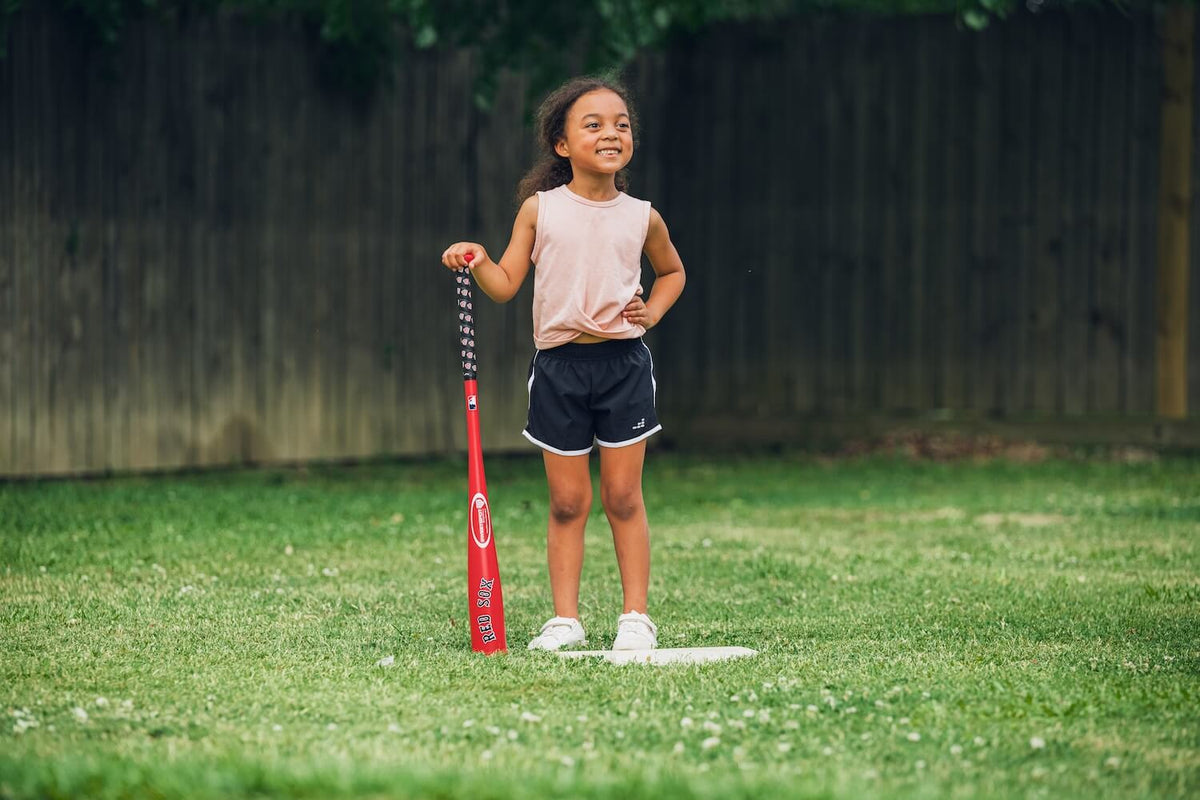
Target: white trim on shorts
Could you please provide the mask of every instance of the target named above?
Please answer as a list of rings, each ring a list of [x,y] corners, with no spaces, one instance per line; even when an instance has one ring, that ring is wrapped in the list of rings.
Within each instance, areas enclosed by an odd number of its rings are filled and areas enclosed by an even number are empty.
[[[586,455],[592,450],[591,446],[583,450],[567,451],[558,449],[553,447],[534,438],[527,430],[523,430],[522,435],[532,443],[545,450],[563,456],[571,456]]]
[[[531,391],[536,375],[536,360],[540,351],[536,351],[531,364],[530,376],[527,382],[527,411],[531,404]]]
[[[647,345],[642,341],[640,342],[645,349],[650,359],[650,369],[652,385],[652,401],[656,404],[657,383],[654,374],[653,356]]]
[[[618,448],[634,444],[647,438],[662,429],[661,423],[652,429],[634,438],[616,443],[611,443],[596,439],[596,443],[604,447],[611,448]]]

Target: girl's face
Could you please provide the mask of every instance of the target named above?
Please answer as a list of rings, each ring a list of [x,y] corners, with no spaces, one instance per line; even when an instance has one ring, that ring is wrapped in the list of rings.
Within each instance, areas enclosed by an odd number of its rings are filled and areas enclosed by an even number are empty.
[[[556,144],[555,150],[559,155],[570,159],[573,170],[613,176],[629,163],[633,154],[633,141],[630,119],[626,104],[617,93],[602,88],[585,94],[576,100],[567,113],[564,135]]]

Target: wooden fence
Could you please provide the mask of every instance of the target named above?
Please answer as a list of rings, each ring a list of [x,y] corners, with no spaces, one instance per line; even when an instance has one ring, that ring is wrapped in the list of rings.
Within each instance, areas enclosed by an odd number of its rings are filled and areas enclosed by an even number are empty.
[[[444,452],[463,446],[451,281],[437,261],[449,241],[476,237],[499,255],[512,222],[514,185],[533,155],[521,78],[504,80],[494,113],[482,114],[471,103],[475,59],[468,52],[407,53],[391,86],[364,107],[319,87],[304,36],[286,26],[207,16],[134,26],[112,63],[88,51],[59,17],[31,11],[17,17],[0,71],[0,475],[33,475]],[[1162,58],[1152,18],[1090,11],[1019,18],[976,34],[957,30],[951,18],[861,19],[821,15],[776,26],[731,26],[641,58],[628,73],[643,122],[632,193],[652,199],[666,218],[689,272],[684,298],[648,340],[655,352],[664,424],[700,417],[746,421],[943,410],[992,414],[1143,416],[1153,411],[1155,226]],[[480,366],[485,442],[493,449],[520,446],[530,337],[531,284],[512,303],[480,310]],[[1200,324],[1191,333],[1190,395],[1200,397]],[[1192,319],[1200,318],[1200,281],[1192,281]]]

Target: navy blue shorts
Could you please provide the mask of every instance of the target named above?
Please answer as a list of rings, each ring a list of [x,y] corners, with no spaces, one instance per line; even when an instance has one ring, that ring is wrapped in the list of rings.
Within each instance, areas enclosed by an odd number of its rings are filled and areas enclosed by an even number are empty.
[[[662,429],[654,410],[656,388],[651,352],[639,338],[583,344],[571,343],[535,352],[528,374],[529,410],[524,436],[543,449],[561,455],[582,455],[591,451],[594,442],[604,447],[620,447],[634,444]]]

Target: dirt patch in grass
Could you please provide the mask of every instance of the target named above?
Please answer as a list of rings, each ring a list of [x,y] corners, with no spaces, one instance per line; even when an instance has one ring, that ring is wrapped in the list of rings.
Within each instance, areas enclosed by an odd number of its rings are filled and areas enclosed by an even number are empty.
[[[845,445],[841,454],[848,456],[879,454],[899,455],[916,460],[950,461],[961,460],[986,461],[1002,459],[1023,463],[1038,463],[1052,457],[1066,455],[1066,448],[1054,448],[1031,441],[1014,441],[993,435],[975,435],[952,433],[934,433],[916,430],[895,430],[877,438],[852,440]]]
[[[953,432],[933,432],[911,429],[899,429],[874,438],[850,440],[837,455],[848,457],[883,454],[901,456],[915,460],[944,461],[968,461],[983,463],[995,460],[1003,460],[1018,463],[1039,463],[1056,458],[1079,458],[1080,452],[1063,445],[1049,445],[1030,440],[1016,440],[992,434],[972,434]],[[1121,445],[1088,452],[1086,457],[1131,464],[1156,462],[1160,456],[1152,449],[1131,445]]]
[[[1010,513],[989,513],[980,515],[974,518],[975,524],[982,525],[986,527],[997,527],[1004,524],[1014,524],[1024,527],[1034,528],[1066,524],[1070,522],[1072,518],[1058,514],[1032,513],[1008,512]]]

